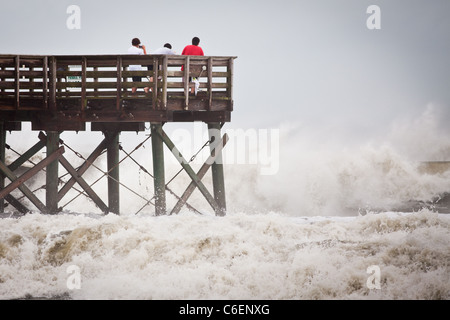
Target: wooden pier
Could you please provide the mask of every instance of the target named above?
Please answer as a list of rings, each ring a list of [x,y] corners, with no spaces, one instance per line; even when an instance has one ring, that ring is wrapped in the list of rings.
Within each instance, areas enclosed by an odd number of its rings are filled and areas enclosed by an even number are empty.
[[[155,215],[166,214],[166,186],[164,156],[164,144],[173,152],[177,151],[176,147],[164,131],[162,126],[168,122],[189,122],[200,121],[206,123],[210,132],[211,165],[205,164],[196,174],[187,161],[180,161],[180,165],[188,174],[192,181],[171,212],[176,214],[185,204],[193,189],[198,188],[214,210],[216,215],[224,215],[226,211],[224,174],[221,162],[221,152],[227,140],[226,135],[220,137],[220,130],[225,123],[230,121],[233,108],[233,64],[236,57],[162,55],[101,55],[61,56],[0,55],[0,213],[4,211],[6,202],[23,213],[35,210],[51,214],[59,211],[58,204],[73,186],[78,184],[102,212],[120,213],[120,191],[119,136],[122,131],[144,131],[146,123],[150,123],[153,160]],[[65,131],[86,131],[86,123],[90,123],[91,133],[103,132],[105,138],[78,169],[73,167],[64,155],[65,147],[59,136]],[[7,132],[21,130],[23,122],[30,122],[32,130],[40,131],[35,145],[10,164],[5,163],[5,154],[7,146]],[[108,201],[104,202],[92,189],[82,176],[105,149],[107,154],[108,192]],[[46,174],[46,192],[45,203],[30,191],[25,182],[45,167]],[[45,147],[48,156],[18,177],[14,172],[24,163]],[[201,180],[210,166],[213,177],[213,194],[211,194]],[[60,165],[70,174],[71,178],[63,187],[59,189],[58,176]],[[28,208],[10,193],[17,188],[36,208]],[[142,65],[142,71],[128,71],[130,65]],[[143,77],[143,82],[132,82],[133,77]],[[195,94],[191,93],[196,84],[192,80],[198,80]],[[131,88],[138,88],[133,94]],[[178,159],[184,159],[180,153]]]

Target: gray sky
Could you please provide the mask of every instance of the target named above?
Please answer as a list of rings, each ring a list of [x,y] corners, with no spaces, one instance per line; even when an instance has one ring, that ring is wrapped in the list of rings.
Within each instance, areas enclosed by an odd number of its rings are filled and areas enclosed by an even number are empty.
[[[12,54],[82,54],[125,53],[133,37],[139,37],[150,53],[169,41],[179,54],[194,36],[199,36],[206,55],[238,56],[235,65],[235,108],[230,125],[240,127],[276,127],[283,123],[292,122],[316,127],[339,128],[352,134],[368,136],[382,132],[396,119],[419,117],[430,103],[435,107],[443,125],[448,126],[450,116],[450,1],[446,0],[307,0],[280,0],[276,1],[238,0],[217,1],[213,0],[116,1],[96,0],[49,0],[29,1],[2,1],[0,13],[0,53]],[[81,30],[70,30],[66,27],[67,7],[73,3],[81,8]],[[381,30],[369,30],[365,24],[370,15],[366,11],[369,5],[378,5],[381,9]]]

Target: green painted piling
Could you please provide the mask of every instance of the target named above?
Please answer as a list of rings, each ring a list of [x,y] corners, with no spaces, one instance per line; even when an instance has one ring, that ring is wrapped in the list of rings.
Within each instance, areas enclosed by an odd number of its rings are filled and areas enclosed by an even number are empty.
[[[109,211],[116,214],[120,214],[120,189],[119,164],[119,138],[120,132],[114,131],[105,131],[104,134],[105,134],[107,149],[107,163],[109,175],[108,178],[108,201]]]
[[[46,207],[47,213],[52,214],[56,214],[58,211],[58,174],[59,162],[57,159],[47,165],[46,170]],[[47,142],[46,146],[47,152],[47,156],[52,154],[59,149],[59,142],[60,136],[59,132],[53,131],[47,131]]]
[[[151,123],[152,146],[153,160],[154,189],[155,195],[155,215],[166,215],[165,180],[164,155],[164,148],[162,136],[163,134],[162,127],[162,123]]]
[[[220,211],[215,214],[221,216],[226,215],[226,201],[225,188],[224,175],[222,151],[218,149],[218,153],[214,162],[211,167],[212,174],[213,186],[214,197],[220,209]],[[214,150],[217,145],[221,140],[221,127],[220,123],[216,122],[208,123],[208,130],[211,143],[210,144],[211,152],[214,152]]]

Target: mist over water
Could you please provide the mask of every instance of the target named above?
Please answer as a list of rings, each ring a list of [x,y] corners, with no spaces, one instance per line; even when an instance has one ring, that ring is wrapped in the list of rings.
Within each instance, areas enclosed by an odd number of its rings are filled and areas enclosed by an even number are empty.
[[[434,174],[424,169],[424,161],[450,161],[450,131],[436,108],[429,106],[417,118],[396,120],[382,133],[373,134],[367,138],[367,132],[351,133],[351,128],[327,127],[316,127],[298,123],[286,123],[280,126],[279,171],[273,175],[260,175],[256,166],[227,166],[227,191],[232,200],[229,204],[238,210],[244,206],[251,210],[262,212],[274,211],[296,216],[329,215],[333,216],[358,214],[359,209],[379,211],[393,210],[411,201],[430,201],[450,190],[450,170]]]
[[[229,141],[223,152],[227,208],[230,213],[268,213],[273,212],[294,216],[352,216],[372,211],[397,211],[400,207],[408,212],[408,202],[432,202],[450,191],[450,170],[435,172],[424,170],[424,162],[435,161],[450,161],[450,133],[441,109],[428,105],[418,117],[394,120],[382,133],[356,132],[349,126],[318,126],[296,122],[286,122],[277,127],[264,130],[249,128],[235,128],[225,125],[221,132],[229,134]],[[145,206],[146,200],[153,196],[151,140],[147,140],[143,146],[131,154],[134,161],[128,159],[121,163],[120,171],[121,183],[121,211],[123,215],[154,214],[153,205]],[[188,161],[209,138],[205,124],[196,124],[180,130],[175,123],[165,129]],[[64,133],[60,136],[69,146],[87,157],[103,138],[101,133],[79,132],[81,133]],[[70,202],[79,192],[72,190],[60,203],[64,210],[81,213],[100,212],[92,202],[82,195]],[[37,141],[37,132],[14,132],[8,136],[8,143],[20,152],[24,152]],[[149,131],[142,133],[121,133],[120,141],[123,148],[128,154],[140,143],[148,138]],[[165,148],[166,182],[170,180],[182,169],[173,155]],[[214,212],[199,191],[195,190],[188,202],[206,215]],[[181,195],[190,182],[188,175],[183,171],[168,186],[176,195]],[[209,155],[209,147],[205,147],[190,164],[196,172]],[[104,173],[92,167],[82,176],[91,184],[105,174]],[[92,187],[103,199],[107,198],[106,178],[102,178]],[[30,189],[34,190],[45,184],[45,174],[41,172],[34,181],[29,182]],[[75,167],[84,162],[67,149],[65,155]],[[102,156],[94,162],[94,166],[106,172],[106,156]],[[168,191],[167,196],[167,206],[169,211],[178,200]],[[212,193],[211,173],[207,172],[203,180]],[[9,151],[7,155],[10,162],[18,156]],[[41,189],[35,193],[45,200],[45,191]],[[45,155],[42,151],[32,161],[37,162]],[[259,139],[252,140],[250,132]],[[121,153],[121,160],[126,155]]]

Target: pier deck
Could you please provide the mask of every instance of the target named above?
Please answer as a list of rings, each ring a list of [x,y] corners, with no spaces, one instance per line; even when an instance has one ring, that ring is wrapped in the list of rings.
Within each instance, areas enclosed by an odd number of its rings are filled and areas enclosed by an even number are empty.
[[[233,62],[236,57],[186,56],[174,55],[107,55],[53,56],[0,55],[0,118],[7,122],[16,122],[31,121],[33,130],[77,131],[84,130],[86,122],[122,123],[195,121],[214,122],[230,122],[233,106]],[[198,77],[199,87],[197,95],[189,93],[194,84],[189,77]],[[128,71],[130,65],[142,65],[142,71]],[[143,77],[143,82],[133,82],[131,77]],[[138,88],[135,94],[130,91],[134,86]],[[143,92],[145,87],[149,87],[150,93]],[[152,66],[152,70],[147,70],[147,66]],[[15,125],[6,123],[10,127]],[[182,66],[186,66],[182,72]]]

